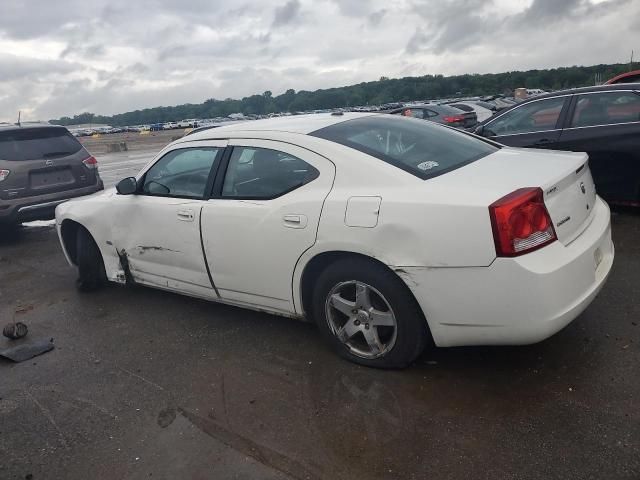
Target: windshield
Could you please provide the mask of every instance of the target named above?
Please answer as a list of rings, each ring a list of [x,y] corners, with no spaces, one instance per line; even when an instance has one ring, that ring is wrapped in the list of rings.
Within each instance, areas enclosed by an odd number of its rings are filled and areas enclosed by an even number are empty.
[[[377,158],[424,179],[431,178],[461,167],[496,151],[499,147],[461,132],[427,121],[391,115],[379,115],[360,118],[343,122],[315,131],[311,135],[329,140],[355,149]]]
[[[20,128],[6,131],[0,131],[0,160],[21,161],[53,158],[71,155],[78,152],[83,146],[70,134],[66,128]]]

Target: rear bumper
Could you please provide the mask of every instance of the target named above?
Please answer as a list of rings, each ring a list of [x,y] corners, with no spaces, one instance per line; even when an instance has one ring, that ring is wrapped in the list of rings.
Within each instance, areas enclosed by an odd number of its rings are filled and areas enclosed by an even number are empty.
[[[497,258],[489,267],[467,268],[402,268],[399,274],[411,289],[423,309],[435,341],[439,346],[532,344],[545,339],[559,331],[583,312],[602,288],[610,272],[614,257],[614,248],[611,238],[610,215],[608,206],[598,197],[594,210],[594,217],[588,228],[576,239],[566,246],[557,241],[539,250],[518,258]]]
[[[49,220],[55,218],[55,209],[57,205],[71,199],[91,194],[103,190],[104,188],[102,179],[98,179],[96,184],[87,187],[34,197],[20,198],[13,200],[0,200],[0,223],[18,223],[37,220]]]

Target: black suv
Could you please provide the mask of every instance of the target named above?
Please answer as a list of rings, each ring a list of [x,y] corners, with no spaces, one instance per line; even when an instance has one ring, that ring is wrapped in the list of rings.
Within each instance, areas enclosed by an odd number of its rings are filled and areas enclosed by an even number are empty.
[[[0,224],[14,224],[35,220],[46,220],[54,218],[55,207],[66,200],[103,190],[103,183],[99,176],[96,159],[74,138],[66,128],[47,124],[27,125],[0,125]]]
[[[582,152],[588,152],[590,166],[598,193],[609,202],[613,203],[640,206],[640,84],[616,84],[602,86],[581,88],[556,92],[529,99],[495,115],[475,129],[475,133],[512,147],[529,147]]]

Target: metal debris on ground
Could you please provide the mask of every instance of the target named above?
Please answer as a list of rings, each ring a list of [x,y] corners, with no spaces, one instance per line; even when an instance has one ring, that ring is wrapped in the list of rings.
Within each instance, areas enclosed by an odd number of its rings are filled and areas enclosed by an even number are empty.
[[[21,338],[27,335],[28,331],[27,325],[21,322],[13,322],[6,325],[3,329],[3,335],[8,338],[13,340]]]
[[[38,340],[27,343],[28,342],[23,342],[15,346],[4,348],[0,347],[0,356],[17,363],[25,361],[54,349],[53,339],[48,340]]]

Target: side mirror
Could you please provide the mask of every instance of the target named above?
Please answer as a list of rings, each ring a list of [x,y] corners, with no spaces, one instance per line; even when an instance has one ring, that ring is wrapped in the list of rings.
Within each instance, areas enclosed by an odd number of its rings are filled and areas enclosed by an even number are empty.
[[[479,136],[484,136],[484,125],[481,125],[477,127],[476,128],[474,132],[474,133]]]
[[[137,189],[137,182],[135,177],[129,177],[120,181],[116,186],[117,192],[121,195],[130,195],[136,193]]]

